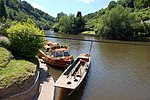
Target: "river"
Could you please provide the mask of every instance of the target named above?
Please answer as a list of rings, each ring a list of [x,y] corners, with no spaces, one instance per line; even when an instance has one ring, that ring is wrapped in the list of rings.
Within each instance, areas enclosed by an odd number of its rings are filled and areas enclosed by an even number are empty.
[[[60,88],[56,88],[55,95],[55,100],[150,100],[150,46],[138,45],[118,44],[112,43],[108,43],[94,42],[92,47],[91,56],[91,64],[89,72],[84,83],[81,87],[79,91],[75,91],[71,96],[65,96],[65,92],[61,89]],[[63,45],[69,45],[70,49],[70,53],[75,57],[76,57],[81,53],[88,53],[89,51],[90,46],[90,42],[71,40],[57,39],[47,38],[48,40],[57,42]],[[45,33],[55,36],[71,37],[84,39],[88,39],[97,40],[97,38],[93,36],[83,36],[71,35],[54,33],[50,31],[48,31]],[[53,68],[55,67],[50,67],[50,71],[55,81],[60,76],[63,71],[59,69]]]

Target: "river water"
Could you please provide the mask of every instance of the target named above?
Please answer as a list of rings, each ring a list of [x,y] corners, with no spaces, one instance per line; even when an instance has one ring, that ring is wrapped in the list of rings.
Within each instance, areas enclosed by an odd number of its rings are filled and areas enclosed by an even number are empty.
[[[75,91],[71,96],[66,96],[64,90],[59,88],[56,88],[55,95],[55,100],[150,100],[150,46],[138,45],[119,44],[111,43],[102,43],[94,42],[92,47],[91,56],[91,64],[90,69],[88,75],[85,80],[79,91]],[[81,53],[88,53],[89,51],[90,46],[90,42],[72,40],[68,40],[58,39],[47,38],[48,40],[57,42],[63,45],[69,45],[70,49],[70,53],[74,56],[74,58],[78,56]],[[97,38],[93,36],[78,36],[54,33],[53,32],[47,31],[46,33],[53,36],[73,37],[75,38],[88,39],[97,40]],[[50,71],[55,81],[60,76],[63,71],[59,69],[53,68],[55,67],[50,67]]]

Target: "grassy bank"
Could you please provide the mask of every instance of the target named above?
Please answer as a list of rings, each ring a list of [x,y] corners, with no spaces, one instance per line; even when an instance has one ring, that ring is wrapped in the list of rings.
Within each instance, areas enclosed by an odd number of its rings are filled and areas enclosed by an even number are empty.
[[[27,78],[31,75],[34,75],[35,73],[36,67],[37,66],[32,63],[24,60],[12,60],[6,67],[6,68],[1,69],[0,72],[0,89],[3,88],[9,87],[10,86],[14,84],[18,84],[27,79],[29,79]]]
[[[95,31],[85,31],[80,34],[84,35],[96,35]]]
[[[28,79],[28,77],[35,74],[36,68],[37,65],[29,61],[25,60],[14,60],[16,59],[10,60],[9,57],[10,59],[10,53],[9,51],[5,49],[0,47],[0,52],[1,56],[0,58],[0,62],[2,62],[3,67],[0,67],[0,89],[6,88],[14,84],[18,84],[22,82],[27,79]],[[8,60],[9,59],[9,62]]]
[[[0,47],[0,68],[2,68],[6,66],[9,62],[11,58],[11,53],[7,50],[4,48]]]

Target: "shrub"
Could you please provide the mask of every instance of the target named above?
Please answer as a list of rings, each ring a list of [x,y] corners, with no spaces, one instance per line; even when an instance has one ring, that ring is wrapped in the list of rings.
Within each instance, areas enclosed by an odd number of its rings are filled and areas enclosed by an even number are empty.
[[[10,45],[10,41],[9,40],[7,37],[1,36],[0,39],[0,47],[3,47],[9,49]]]
[[[11,58],[11,53],[6,49],[2,47],[0,47],[0,68],[2,68],[6,67],[6,66],[9,62]]]
[[[36,35],[44,35],[44,32],[40,30],[40,29],[35,26],[36,25],[31,23],[25,22],[22,23],[18,23],[15,25],[14,25],[7,29],[8,36],[10,40],[11,44],[11,49],[13,54],[14,52],[14,55],[20,56],[28,58],[33,57],[37,54],[38,50],[43,47],[44,42],[44,38]]]
[[[6,31],[7,25],[3,24],[1,25],[0,26],[0,35],[7,36],[7,32]]]

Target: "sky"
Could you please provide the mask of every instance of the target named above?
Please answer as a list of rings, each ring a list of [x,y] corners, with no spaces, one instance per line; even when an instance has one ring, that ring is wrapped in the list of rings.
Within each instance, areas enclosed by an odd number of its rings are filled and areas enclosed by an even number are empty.
[[[45,12],[54,17],[57,17],[57,14],[61,12],[63,12],[69,15],[70,14],[74,14],[76,15],[78,11],[81,11],[83,16],[87,14],[92,13],[98,11],[103,8],[106,8],[111,0],[24,0],[26,1],[32,5],[32,6],[41,10]]]

